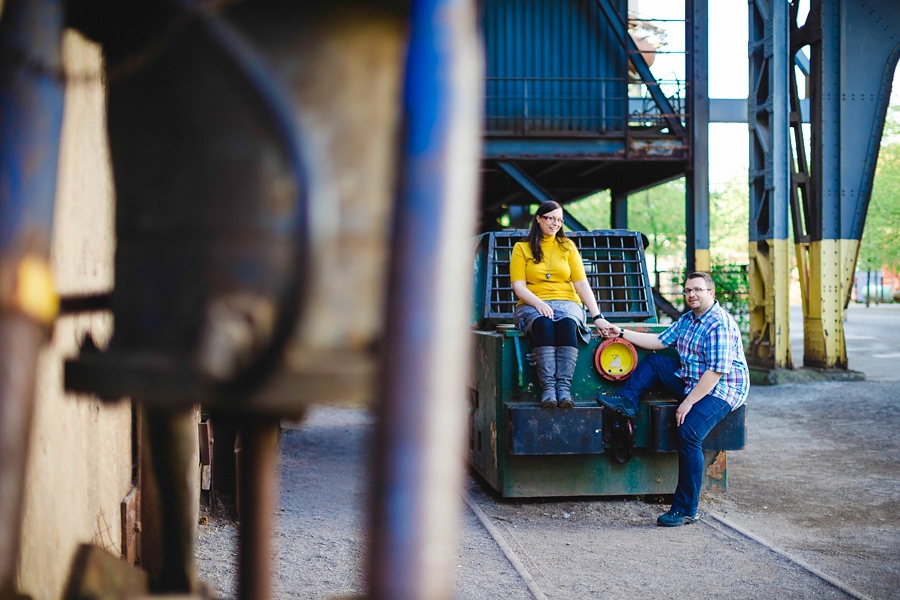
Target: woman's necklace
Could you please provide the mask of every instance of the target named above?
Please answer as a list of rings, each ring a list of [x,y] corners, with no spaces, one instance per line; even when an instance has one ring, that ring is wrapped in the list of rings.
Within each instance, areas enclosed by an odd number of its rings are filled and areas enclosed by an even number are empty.
[[[550,271],[552,266],[552,261],[553,253],[555,249],[555,243],[551,242],[552,245],[549,257],[547,262],[546,269],[546,274],[545,276],[547,280],[551,279],[551,275]]]

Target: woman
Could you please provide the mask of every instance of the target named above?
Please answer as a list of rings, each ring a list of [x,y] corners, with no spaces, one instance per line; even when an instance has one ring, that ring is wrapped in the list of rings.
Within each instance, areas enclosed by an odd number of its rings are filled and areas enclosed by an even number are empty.
[[[530,334],[532,341],[532,355],[541,389],[541,408],[573,408],[570,388],[578,353],[577,346],[579,336],[586,343],[589,338],[582,301],[600,331],[606,331],[609,326],[600,312],[586,276],[581,257],[574,243],[566,237],[562,229],[563,219],[563,208],[553,200],[541,204],[534,216],[528,236],[514,246],[510,261],[511,288],[519,299],[514,315],[517,328]]]

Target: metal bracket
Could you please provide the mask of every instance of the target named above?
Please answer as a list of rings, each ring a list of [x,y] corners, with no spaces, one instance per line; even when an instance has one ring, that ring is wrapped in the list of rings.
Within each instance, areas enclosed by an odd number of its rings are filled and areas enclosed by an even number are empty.
[[[125,497],[121,503],[122,554],[123,559],[130,565],[140,564],[140,535],[141,531],[140,510],[140,490],[134,486]]]

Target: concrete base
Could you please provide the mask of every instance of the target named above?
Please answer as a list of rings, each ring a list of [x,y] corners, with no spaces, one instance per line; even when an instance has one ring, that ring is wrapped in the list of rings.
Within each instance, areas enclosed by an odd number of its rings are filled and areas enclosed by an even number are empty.
[[[751,385],[759,385],[763,386],[799,383],[809,383],[831,381],[865,381],[865,374],[859,371],[836,369],[819,369],[804,367],[793,369],[766,369],[751,367],[750,372]]]

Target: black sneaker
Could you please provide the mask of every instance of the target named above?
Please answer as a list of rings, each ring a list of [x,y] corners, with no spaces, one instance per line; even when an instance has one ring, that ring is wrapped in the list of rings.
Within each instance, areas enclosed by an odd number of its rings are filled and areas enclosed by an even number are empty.
[[[637,414],[637,409],[629,399],[617,394],[599,394],[597,400],[600,405],[620,413],[629,418],[635,418]]]
[[[667,513],[660,515],[657,520],[657,525],[665,527],[674,527],[688,524],[692,524],[700,520],[699,512],[692,515],[687,515],[675,509],[670,509]]]

